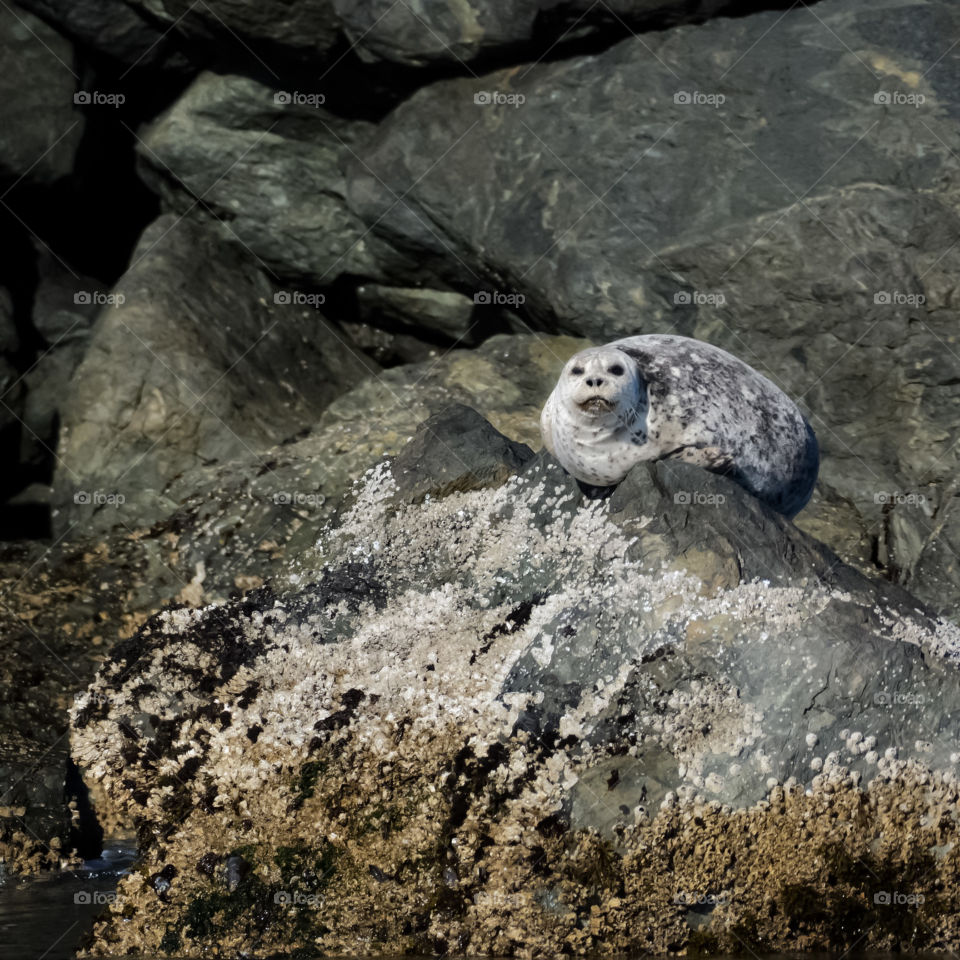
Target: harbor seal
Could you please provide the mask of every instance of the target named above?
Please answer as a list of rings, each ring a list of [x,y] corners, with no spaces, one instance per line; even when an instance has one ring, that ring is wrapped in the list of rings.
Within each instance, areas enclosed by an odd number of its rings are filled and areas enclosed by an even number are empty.
[[[819,450],[814,432],[793,401],[768,379],[726,351],[701,341],[675,335],[647,335],[631,337],[579,352],[568,361],[541,414],[543,443],[569,473],[584,483],[607,487],[620,482],[632,466],[645,460],[678,459],[730,477],[775,510],[791,518],[805,506],[811,496],[819,468]]]

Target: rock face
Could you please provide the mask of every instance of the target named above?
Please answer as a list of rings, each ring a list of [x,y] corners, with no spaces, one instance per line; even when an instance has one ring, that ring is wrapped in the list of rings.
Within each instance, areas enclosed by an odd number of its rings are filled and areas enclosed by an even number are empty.
[[[69,760],[69,710],[75,696],[89,683],[113,642],[130,636],[155,607],[141,608],[144,581],[152,575],[141,540],[119,537],[112,542],[3,544],[0,548],[0,626],[4,639],[4,655],[0,671],[0,861],[5,872],[26,873],[76,864],[76,853],[88,857],[100,854],[102,835],[90,813],[85,791]]]
[[[156,221],[142,237],[130,269],[106,300],[84,359],[75,376],[65,417],[57,482],[59,502],[68,510],[64,521],[106,512],[122,523],[126,499],[147,501],[179,474],[192,467],[259,453],[311,425],[335,395],[377,368],[349,347],[316,310],[285,302],[247,256],[232,252],[215,230],[167,215]]]
[[[170,66],[172,61],[181,69],[186,65],[184,60],[171,54],[169,30],[158,25],[151,17],[119,0],[21,0],[20,6],[26,8],[71,36],[126,63],[145,67]]]
[[[227,223],[227,236],[282,276],[318,285],[330,285],[343,273],[378,276],[382,271],[375,264],[374,252],[387,256],[386,245],[367,239],[368,229],[346,206],[342,166],[374,130],[371,124],[340,119],[323,109],[324,95],[277,90],[242,77],[204,73],[145,133],[139,147],[142,174],[171,209],[183,214],[214,216]]]
[[[14,366],[14,357],[19,345],[19,337],[15,322],[12,300],[6,288],[0,287],[0,397],[3,401],[3,405],[0,409],[0,446],[8,460],[15,460],[19,434],[19,419],[22,414],[23,396],[21,380]],[[5,491],[8,483],[6,479],[0,486]]]
[[[283,60],[276,56],[278,48],[286,55],[309,52],[314,58],[332,48],[337,36],[337,25],[331,0],[304,0],[292,4],[284,0],[252,3],[247,0],[212,0],[201,4],[191,3],[186,0],[132,0],[131,6],[192,41],[224,45],[229,48],[231,60],[243,62],[251,69],[264,65],[262,58],[266,50],[270,50],[277,67],[281,68]]]
[[[19,449],[19,462],[30,478],[50,484],[49,466],[52,452],[57,449],[60,423],[68,391],[67,385],[80,364],[89,343],[92,324],[98,309],[93,302],[93,292],[100,285],[91,278],[75,276],[48,254],[38,250],[38,269],[39,279],[33,299],[30,321],[39,341],[37,357],[21,379],[25,389]],[[88,292],[91,303],[79,302],[85,300]]]
[[[98,531],[136,540],[143,557],[131,566],[137,592],[130,609],[151,612],[174,600],[196,605],[225,600],[238,591],[253,589],[284,570],[292,560],[310,549],[339,501],[369,465],[385,455],[396,455],[416,432],[417,424],[453,404],[469,404],[527,444],[538,447],[538,398],[551,382],[554,365],[574,353],[582,342],[562,337],[495,337],[474,351],[457,350],[423,363],[387,371],[367,379],[326,408],[308,434],[294,442],[278,444],[259,454],[246,453],[222,464],[194,466],[169,482],[160,496],[126,487],[131,496],[120,506],[105,505],[88,520],[77,506],[71,515]],[[469,432],[458,443],[469,449]]]
[[[74,52],[69,42],[32,14],[6,5],[0,11],[0,59],[5,65],[0,92],[0,180],[27,177],[33,182],[48,183],[70,174],[84,127],[83,118],[74,105],[74,93],[77,88],[77,75],[74,71]]]
[[[622,335],[672,332],[704,339],[743,357],[801,403],[822,442],[821,513],[812,515],[820,533],[857,564],[880,567],[946,613],[960,611],[959,519],[956,484],[958,403],[955,279],[958,269],[956,194],[960,182],[957,57],[942,53],[942,38],[960,29],[955,4],[832,0],[825,5],[709,22],[629,39],[600,54],[431,85],[397,108],[349,168],[348,194],[352,208],[387,241],[460,290],[478,290],[477,273],[502,296],[522,297],[528,321],[605,342]]]
[[[728,480],[680,463],[643,464],[606,500],[588,500],[551,459],[514,445],[465,408],[432,419],[397,457],[370,472],[318,543],[273,584],[231,603],[162,614],[117,648],[73,713],[75,756],[122,816],[137,819],[144,862],[94,930],[93,954],[151,953],[201,957],[213,946],[261,957],[302,947],[328,953],[465,953],[511,955],[682,950],[957,947],[958,828],[947,812],[959,797],[956,764],[960,636],[891,585],[869,581]]]
[[[391,3],[387,0],[333,0],[347,36],[370,56],[416,65],[442,61],[465,62],[481,57],[529,50],[538,32],[548,50],[564,39],[582,37],[603,28],[629,29],[672,24],[708,16],[730,5],[726,0],[695,0],[689,4],[671,0],[617,0],[600,8],[587,0],[557,3],[552,0],[524,0],[508,3],[497,0],[472,0],[456,4],[435,0],[415,5]]]
[[[360,317],[374,326],[390,328],[396,326],[410,334],[431,334],[453,344],[469,345],[476,334],[477,320],[477,307],[472,299],[454,291],[393,287],[376,284],[365,284],[356,288]]]

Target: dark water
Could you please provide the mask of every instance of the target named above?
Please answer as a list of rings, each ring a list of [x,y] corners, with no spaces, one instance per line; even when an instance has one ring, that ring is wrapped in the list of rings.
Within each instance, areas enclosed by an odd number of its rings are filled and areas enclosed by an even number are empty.
[[[28,878],[8,877],[0,881],[0,959],[5,960],[68,960],[73,957],[80,938],[91,929],[95,916],[104,910],[114,893],[119,877],[130,868],[134,858],[134,850],[112,847],[105,850],[100,860],[86,862],[81,870],[57,875]]]

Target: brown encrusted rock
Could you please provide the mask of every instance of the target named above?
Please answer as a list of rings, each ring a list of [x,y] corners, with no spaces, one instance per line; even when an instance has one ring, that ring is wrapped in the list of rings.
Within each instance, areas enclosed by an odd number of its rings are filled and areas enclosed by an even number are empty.
[[[74,712],[74,756],[117,806],[138,822],[143,864],[96,927],[91,952],[104,956],[132,951],[194,957],[216,948],[263,956],[303,947],[331,954],[460,953],[525,956],[697,949],[878,948],[960,947],[958,826],[948,813],[957,801],[958,630],[925,614],[910,597],[863,577],[730,481],[680,463],[643,465],[607,500],[588,500],[550,457],[540,454],[500,486],[405,503],[388,460],[368,473],[344,514],[282,578],[237,602],[163,613],[118,647]],[[430,422],[431,444],[455,438],[468,414],[459,408]],[[503,440],[478,426],[492,458]]]

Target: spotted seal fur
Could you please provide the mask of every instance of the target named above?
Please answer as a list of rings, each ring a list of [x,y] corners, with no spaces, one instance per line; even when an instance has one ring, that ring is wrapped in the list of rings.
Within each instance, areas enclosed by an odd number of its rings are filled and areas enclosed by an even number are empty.
[[[643,335],[580,351],[568,361],[543,409],[540,423],[545,446],[571,474],[584,483],[605,487],[618,483],[637,462],[676,458],[729,476],[769,506],[790,518],[807,505],[820,468],[817,438],[795,403],[766,377],[722,349],[694,339],[670,335]]]

